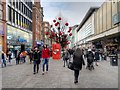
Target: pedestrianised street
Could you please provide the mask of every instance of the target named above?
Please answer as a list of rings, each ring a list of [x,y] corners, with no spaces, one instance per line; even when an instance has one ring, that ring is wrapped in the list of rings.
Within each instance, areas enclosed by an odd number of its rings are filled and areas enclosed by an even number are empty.
[[[67,67],[63,67],[63,61],[61,60],[57,61],[50,59],[49,62],[49,71],[43,75],[42,74],[41,63],[40,65],[40,69],[39,73],[34,75],[33,72],[33,65],[28,62],[24,64],[16,65],[14,63],[14,59],[11,66],[8,65],[7,67],[2,69],[2,88],[118,88],[118,67],[114,66],[111,66],[109,60],[107,61],[103,61],[99,62],[99,66],[95,66],[95,70],[90,71],[90,70],[85,69],[85,66],[83,66],[83,68],[80,73],[79,82],[78,84],[74,84],[74,75],[73,71],[69,70]]]

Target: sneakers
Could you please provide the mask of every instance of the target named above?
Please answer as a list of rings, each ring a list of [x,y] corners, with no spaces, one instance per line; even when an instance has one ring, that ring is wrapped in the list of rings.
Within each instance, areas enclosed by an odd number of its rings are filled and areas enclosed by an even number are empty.
[[[35,72],[32,74],[37,74]]]

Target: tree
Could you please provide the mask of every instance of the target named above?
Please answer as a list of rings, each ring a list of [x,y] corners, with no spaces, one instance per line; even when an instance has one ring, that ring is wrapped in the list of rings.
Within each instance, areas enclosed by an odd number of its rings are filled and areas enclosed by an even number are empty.
[[[71,43],[68,41],[68,37],[71,36],[72,36],[71,29],[72,31],[72,28],[67,26],[69,26],[69,23],[64,20],[64,18],[60,17],[57,18],[53,20],[53,25],[51,25],[51,29],[49,33],[49,31],[46,32],[46,35],[49,35],[49,38],[55,41],[55,42],[60,44],[62,48],[64,48],[69,44]]]

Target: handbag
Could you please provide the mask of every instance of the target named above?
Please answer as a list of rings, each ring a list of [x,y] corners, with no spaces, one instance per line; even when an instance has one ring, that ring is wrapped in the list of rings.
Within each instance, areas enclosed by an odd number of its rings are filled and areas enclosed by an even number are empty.
[[[68,64],[68,68],[71,70],[74,70],[74,67],[73,62],[69,62]]]

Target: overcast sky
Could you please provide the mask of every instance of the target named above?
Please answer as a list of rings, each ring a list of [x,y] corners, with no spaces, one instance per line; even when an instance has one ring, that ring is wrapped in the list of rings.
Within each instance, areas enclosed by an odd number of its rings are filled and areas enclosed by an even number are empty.
[[[94,2],[89,0],[89,3],[88,0],[84,0],[84,2],[81,0],[66,0],[68,1],[64,0],[41,0],[41,6],[43,7],[44,21],[49,21],[51,24],[52,22],[55,18],[56,17],[61,13],[64,18],[66,18],[66,19],[70,25],[71,26],[78,24],[80,24],[80,23],[86,14],[90,7],[100,7],[102,4],[104,0],[99,1],[101,0],[96,1],[98,0],[95,1],[95,0],[94,1]]]

